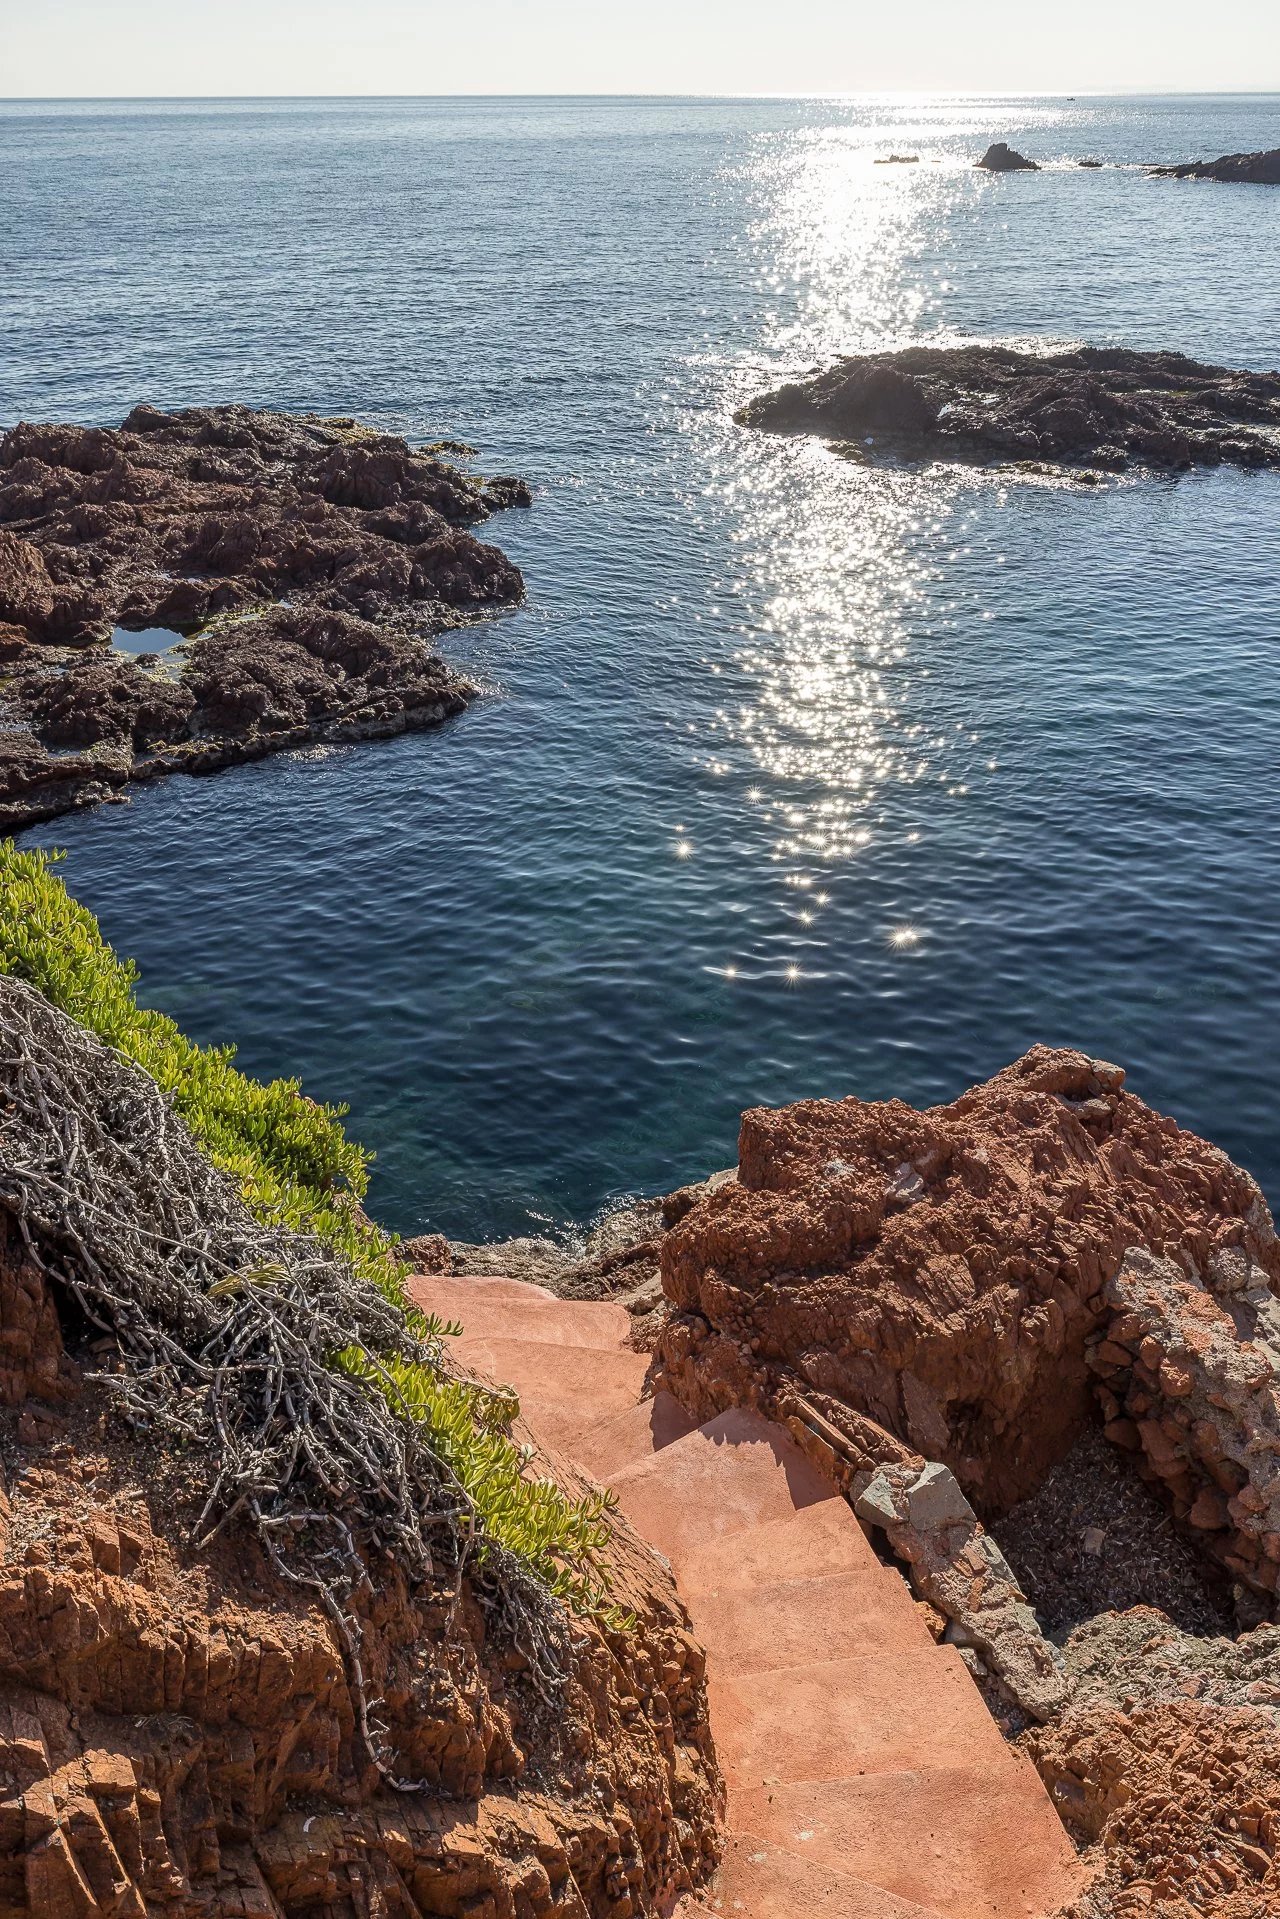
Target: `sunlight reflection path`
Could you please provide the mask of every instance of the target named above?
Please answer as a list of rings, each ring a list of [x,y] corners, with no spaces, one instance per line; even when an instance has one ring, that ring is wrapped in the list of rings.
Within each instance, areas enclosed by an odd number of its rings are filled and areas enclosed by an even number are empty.
[[[949,121],[904,126],[898,115],[891,140],[933,138],[932,165],[888,168],[873,164],[888,131],[872,122],[761,136],[744,167],[753,215],[741,242],[753,265],[763,318],[738,360],[705,365],[712,405],[695,430],[705,436],[710,499],[689,500],[699,526],[718,519],[731,549],[705,620],[726,649],[707,660],[719,698],[699,731],[702,765],[718,779],[741,780],[744,855],[777,866],[779,912],[814,959],[824,951],[820,918],[837,885],[881,835],[914,845],[938,806],[962,799],[974,774],[977,733],[962,716],[940,716],[927,661],[948,618],[942,559],[962,536],[967,478],[945,469],[878,468],[835,455],[818,441],[754,435],[732,425],[732,412],[748,393],[844,353],[918,338],[946,281],[948,216],[983,189],[967,156],[935,150],[939,133],[964,143],[964,129]],[[766,951],[778,963],[778,938],[758,928],[757,953],[746,942],[718,969],[729,979]],[[905,955],[924,937],[915,923],[884,929],[884,946]],[[813,969],[792,960],[780,966],[781,977],[793,984]]]

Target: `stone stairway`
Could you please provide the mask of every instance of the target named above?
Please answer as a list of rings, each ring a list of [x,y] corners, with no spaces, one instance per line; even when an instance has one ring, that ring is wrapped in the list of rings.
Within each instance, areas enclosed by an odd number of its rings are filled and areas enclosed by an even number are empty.
[[[640,1401],[648,1361],[625,1345],[630,1318],[614,1304],[562,1301],[540,1288],[509,1280],[424,1276],[409,1283],[416,1304],[465,1325],[455,1349],[465,1366],[516,1387],[530,1432],[614,1490],[631,1525],[667,1558],[707,1656],[712,1727],[727,1788],[727,1852],[714,1886],[679,1908],[684,1919],[1048,1919],[1082,1887],[1075,1854],[1032,1766],[1005,1743],[954,1648],[935,1644],[898,1573],[879,1563],[851,1510],[777,1426],[737,1410],[698,1427],[668,1394]]]

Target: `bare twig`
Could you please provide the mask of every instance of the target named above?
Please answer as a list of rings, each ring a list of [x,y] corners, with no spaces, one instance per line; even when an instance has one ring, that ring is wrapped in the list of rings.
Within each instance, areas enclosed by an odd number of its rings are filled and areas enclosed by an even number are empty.
[[[430,1429],[404,1406],[385,1363],[404,1359],[448,1375],[440,1339],[420,1336],[402,1309],[315,1236],[262,1223],[249,1211],[233,1181],[212,1164],[154,1080],[22,983],[0,977],[0,1203],[15,1215],[32,1258],[119,1344],[125,1368],[99,1376],[131,1421],[195,1441],[209,1479],[196,1533],[205,1543],[235,1520],[254,1530],[281,1577],[315,1592],[340,1638],[366,1748],[385,1781],[401,1790],[419,1789],[396,1775],[365,1681],[356,1594],[367,1585],[369,1556],[389,1555],[413,1582],[446,1573],[457,1591],[482,1529],[473,1502],[446,1461],[430,1445]],[[485,1539],[485,1603],[504,1611],[531,1657],[536,1681],[552,1689],[566,1635],[561,1609],[525,1566]],[[353,1370],[337,1363],[352,1348],[359,1359]]]

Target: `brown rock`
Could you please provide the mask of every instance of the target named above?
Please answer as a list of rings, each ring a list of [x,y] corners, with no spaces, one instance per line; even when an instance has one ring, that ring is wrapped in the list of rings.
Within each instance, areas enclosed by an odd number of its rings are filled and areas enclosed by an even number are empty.
[[[1063,464],[1116,471],[1131,466],[1177,472],[1198,465],[1277,466],[1280,462],[1280,373],[1239,371],[1194,361],[1177,353],[1086,347],[1047,355],[998,346],[951,347],[920,347],[848,357],[810,378],[759,396],[737,414],[738,423],[768,431],[817,433],[865,458],[868,442],[897,456]],[[1090,1126],[1106,1124],[1107,1108],[1098,1098],[1114,1091],[1100,1075],[1097,1094],[1080,1095],[1081,1119]]]
[[[361,1620],[361,1662],[385,1716],[384,1744],[405,1776],[428,1784],[408,1794],[389,1791],[367,1759],[344,1651],[320,1603],[278,1581],[256,1547],[233,1531],[199,1551],[188,1543],[195,1517],[185,1463],[127,1434],[117,1417],[99,1431],[99,1404],[64,1355],[56,1307],[0,1208],[0,1375],[11,1407],[27,1384],[57,1399],[58,1415],[34,1398],[9,1415],[21,1446],[56,1419],[63,1440],[53,1467],[37,1452],[8,1449],[9,1500],[0,1541],[0,1908],[45,1919],[281,1919],[281,1914],[383,1915],[389,1919],[652,1919],[707,1876],[716,1861],[719,1782],[707,1721],[705,1662],[665,1569],[620,1520],[604,1558],[618,1604],[636,1621],[627,1631],[575,1619],[555,1697],[537,1684],[520,1649],[494,1635],[475,1580],[408,1582],[393,1563],[372,1564]]]
[[[9,687],[7,732],[0,734],[0,832],[101,800],[110,788],[180,770],[203,772],[312,741],[370,739],[436,724],[460,710],[474,691],[429,650],[427,638],[465,620],[518,603],[524,588],[517,568],[469,529],[498,509],[528,502],[528,488],[508,477],[484,486],[430,451],[343,421],[254,412],[234,405],[167,414],[139,406],[118,431],[19,424],[0,440],[0,654],[19,668]],[[189,650],[161,659],[111,651],[108,637],[116,626],[200,636]],[[67,748],[102,749],[96,761],[58,757]]]
[[[660,1379],[700,1418],[738,1402],[774,1413],[793,1391],[813,1394],[828,1421],[847,1408],[909,1444],[925,1422],[929,1453],[949,1465],[981,1515],[998,1514],[1033,1490],[1090,1417],[1092,1385],[1086,1350],[1096,1334],[1101,1291],[1133,1245],[1179,1246],[1205,1261],[1217,1245],[1238,1247],[1269,1285],[1280,1269],[1269,1213],[1254,1181],[1214,1149],[1115,1086],[1116,1069],[1077,1053],[1040,1048],[949,1105],[918,1112],[900,1102],[816,1101],[743,1115],[738,1181],[698,1199],[666,1235],[661,1256],[664,1288],[676,1314],[656,1349]],[[1156,1415],[1150,1444],[1174,1469],[1185,1449],[1183,1428],[1167,1433]],[[1079,1101],[1109,1098],[1113,1116],[1104,1137],[1079,1122]],[[904,1163],[918,1172],[924,1195],[905,1208],[891,1196]],[[1114,1330],[1137,1344],[1153,1331],[1140,1316]],[[1123,1421],[1108,1428],[1121,1443],[1138,1439]]]
[[[1189,1523],[1196,1528],[1212,1531],[1225,1529],[1229,1523],[1227,1504],[1220,1491],[1210,1486],[1204,1486],[1198,1492],[1188,1514]]]
[[[1127,1710],[1104,1704],[1074,1707],[1053,1726],[1028,1733],[1025,1742],[1065,1823],[1081,1842],[1094,1845],[1115,1914],[1149,1913],[1156,1919],[1269,1919],[1280,1906],[1280,1874],[1274,1849],[1280,1814],[1276,1783],[1280,1754],[1274,1712],[1264,1707],[1222,1707],[1184,1698],[1162,1699]]]
[[[998,142],[991,145],[976,163],[977,167],[991,172],[1004,173],[1016,171],[1031,171],[1040,170],[1037,163],[1027,158],[1004,142]]]
[[[1226,155],[1211,161],[1200,161],[1149,169],[1154,176],[1216,181],[1222,183],[1280,185],[1280,148],[1258,152]]]

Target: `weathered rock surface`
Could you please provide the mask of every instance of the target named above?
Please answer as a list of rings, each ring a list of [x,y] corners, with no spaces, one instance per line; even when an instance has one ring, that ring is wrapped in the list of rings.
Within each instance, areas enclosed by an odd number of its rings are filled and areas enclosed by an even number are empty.
[[[433,725],[461,710],[473,691],[430,650],[428,636],[518,602],[524,588],[517,568],[470,530],[497,509],[529,501],[524,483],[506,477],[481,485],[439,455],[343,420],[300,418],[228,405],[169,414],[141,405],[118,430],[21,424],[0,439],[0,832],[84,806],[173,771],[204,772],[310,742],[368,739]],[[174,654],[133,656],[111,648],[114,628],[198,636]]]
[[[1280,1581],[1280,1306],[1268,1270],[1238,1247],[1216,1248],[1202,1264],[1133,1249],[1107,1285],[1107,1300],[1114,1312],[1103,1338],[1089,1350],[1089,1361],[1100,1380],[1108,1435],[1135,1453],[1143,1471],[1164,1489],[1179,1522],[1200,1533],[1204,1549],[1234,1577],[1271,1604]]]
[[[1132,466],[1177,471],[1200,465],[1280,466],[1280,373],[1237,371],[1193,361],[1179,354],[1090,347],[1040,355],[996,345],[951,348],[916,347],[843,359],[824,372],[760,396],[737,413],[738,423],[770,431],[818,433],[864,459],[868,445],[905,456],[1058,463],[1116,471]]]
[[[1257,152],[1226,155],[1210,161],[1200,161],[1153,168],[1151,172],[1158,177],[1217,181],[1221,183],[1280,185],[1280,148]]]
[[[1024,156],[1005,142],[997,142],[992,144],[975,164],[980,168],[994,172],[1001,172],[1040,170],[1038,164]]]
[[[496,1636],[466,1579],[456,1600],[449,1579],[410,1588],[391,1565],[373,1566],[362,1618],[362,1661],[384,1704],[385,1742],[409,1776],[432,1782],[430,1791],[390,1793],[367,1759],[342,1653],[326,1613],[280,1583],[256,1549],[230,1536],[201,1551],[185,1544],[192,1495],[181,1460],[119,1430],[63,1351],[55,1301],[10,1234],[0,1251],[0,1307],[5,1413],[0,1423],[0,1905],[32,1919],[394,1919],[640,1919],[703,1878],[714,1862],[718,1781],[707,1725],[703,1659],[666,1572],[620,1521],[609,1560],[618,1600],[637,1615],[630,1632],[580,1622],[568,1672],[555,1697],[544,1694],[519,1647]]]
[[[953,1103],[919,1112],[901,1102],[813,1101],[743,1115],[738,1180],[696,1202],[662,1244],[663,1283],[676,1315],[661,1336],[657,1358],[662,1380],[701,1418],[736,1402],[784,1416],[796,1392],[853,1440],[867,1420],[919,1454],[948,1464],[982,1517],[1000,1514],[1037,1486],[1091,1416],[1094,1382],[1086,1352],[1112,1317],[1107,1290],[1131,1247],[1184,1252],[1202,1264],[1239,1257],[1270,1284],[1280,1275],[1280,1256],[1266,1204],[1255,1182],[1223,1154],[1124,1090],[1121,1069],[1078,1053],[1041,1047]]]
[[[1021,1742],[1037,1765],[1066,1825],[1081,1842],[1094,1847],[1105,1876],[1092,1908],[1121,1919],[1188,1919],[1271,1919],[1280,1901],[1280,1630],[1266,1626],[1237,1640],[1181,1634],[1159,1611],[1137,1609],[1101,1617],[1071,1636],[1064,1650],[1072,1703],[1052,1726],[1031,1730]]]
[[[1034,1760],[1064,1820],[1102,1874],[1072,1919],[1262,1919],[1280,1908],[1280,1627],[1197,1639],[1148,1605],[1083,1620],[1059,1648],[1042,1628],[1081,1621],[1080,1596],[1110,1604],[1105,1555],[1143,1550],[1173,1520],[1179,1535],[1151,1551],[1150,1581],[1166,1578],[1187,1616],[1215,1636],[1231,1612],[1249,1624],[1275,1609],[1280,1554],[1280,1250],[1258,1186],[1220,1152],[1125,1092],[1120,1068],[1042,1047],[951,1104],[919,1113],[900,1103],[815,1102],[743,1115],[738,1181],[695,1199],[662,1242],[662,1277],[674,1314],[658,1338],[653,1376],[698,1417],[737,1403],[780,1417],[898,1558],[985,1693],[994,1714]],[[1054,1612],[1046,1621],[979,1514],[1024,1548],[1019,1562],[1042,1569]],[[1128,1471],[1138,1503],[1110,1484],[1099,1499],[1079,1483],[1094,1445],[1108,1447],[1108,1482]],[[1188,1562],[1205,1554],[1203,1584]]]
[[[1035,1615],[995,1540],[985,1532],[949,1469],[936,1461],[917,1469],[914,1464],[886,1465],[853,1481],[854,1510],[865,1525],[882,1528],[895,1555],[909,1564],[913,1585],[919,1596],[947,1619],[946,1639],[976,1657],[977,1676],[992,1675],[1009,1699],[1034,1720],[1048,1721],[1065,1703],[1067,1691],[1061,1656],[1045,1637]]]

